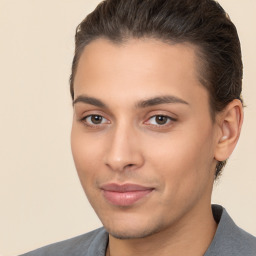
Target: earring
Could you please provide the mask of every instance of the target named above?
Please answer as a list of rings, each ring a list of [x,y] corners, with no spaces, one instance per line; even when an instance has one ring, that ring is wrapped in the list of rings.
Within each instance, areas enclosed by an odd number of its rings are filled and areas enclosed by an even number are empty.
[[[221,142],[227,139],[229,137],[225,135],[226,136],[224,136],[220,139],[220,143]]]

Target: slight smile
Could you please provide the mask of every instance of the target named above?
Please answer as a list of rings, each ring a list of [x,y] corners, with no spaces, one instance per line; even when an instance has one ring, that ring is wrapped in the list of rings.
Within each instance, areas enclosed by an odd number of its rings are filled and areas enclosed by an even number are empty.
[[[103,190],[103,195],[108,202],[114,205],[119,206],[130,206],[134,204],[136,202],[142,199],[152,192],[154,188],[145,187],[140,185],[134,184],[122,184],[110,183],[112,184],[108,184],[101,186],[102,192]]]

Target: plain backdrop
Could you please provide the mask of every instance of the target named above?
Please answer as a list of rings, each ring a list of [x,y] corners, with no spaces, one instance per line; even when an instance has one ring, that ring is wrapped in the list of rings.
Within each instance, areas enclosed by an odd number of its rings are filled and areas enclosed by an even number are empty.
[[[73,162],[70,147],[70,134],[72,115],[72,109],[68,82],[74,47],[74,36],[75,28],[82,19],[95,8],[100,0],[0,0],[0,160],[0,255],[8,256],[20,254],[47,244],[69,238],[89,231],[101,225],[89,204],[80,185]],[[246,105],[244,126],[239,143],[228,164],[221,179],[215,186],[212,202],[224,205],[237,224],[256,236],[256,152],[256,88],[255,84],[256,36],[255,26],[256,22],[256,1],[250,0],[219,0],[222,5],[236,25],[239,33],[242,46],[244,66],[243,94]]]

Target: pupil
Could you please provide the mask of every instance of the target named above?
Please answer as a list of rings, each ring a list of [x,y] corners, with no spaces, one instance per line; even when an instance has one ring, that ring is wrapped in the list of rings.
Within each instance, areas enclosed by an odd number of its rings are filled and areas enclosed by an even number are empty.
[[[94,117],[93,115],[91,119],[94,124],[100,124],[102,120],[102,117],[100,116],[94,115]]]
[[[157,116],[156,121],[158,124],[162,124],[161,125],[166,123],[167,121],[167,117],[163,116]]]

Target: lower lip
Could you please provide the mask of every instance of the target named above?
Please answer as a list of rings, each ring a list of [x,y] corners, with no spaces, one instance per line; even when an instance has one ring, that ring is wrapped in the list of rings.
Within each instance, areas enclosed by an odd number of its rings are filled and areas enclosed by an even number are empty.
[[[153,191],[151,188],[150,190],[134,191],[121,192],[109,191],[103,190],[103,194],[104,196],[111,204],[119,206],[130,206],[134,204],[136,202],[147,196],[147,195]]]

